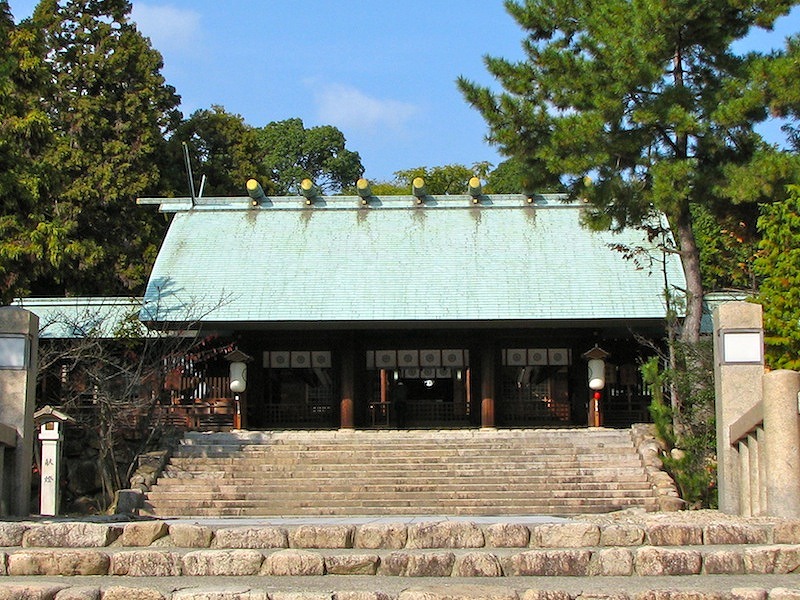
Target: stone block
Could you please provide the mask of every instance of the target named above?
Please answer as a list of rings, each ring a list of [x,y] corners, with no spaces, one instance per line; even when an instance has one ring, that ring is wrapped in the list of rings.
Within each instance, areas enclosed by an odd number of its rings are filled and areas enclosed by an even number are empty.
[[[215,531],[211,546],[215,548],[250,549],[264,549],[289,548],[287,532],[284,528],[274,527],[236,527],[234,528],[223,528]]]
[[[699,551],[693,550],[652,547],[643,547],[636,550],[635,557],[635,570],[639,575],[646,576],[679,575],[694,575],[700,573],[702,566],[702,556]]]
[[[752,548],[745,548],[744,555],[745,572],[749,574],[787,574],[800,572],[800,546],[777,545]]]
[[[398,600],[520,600],[516,590],[509,588],[493,586],[467,585],[457,585],[453,586],[432,586],[421,588],[412,588],[404,590],[400,593]]]
[[[706,526],[703,531],[703,537],[705,545],[730,545],[753,544],[764,544],[768,543],[768,531],[764,528],[753,525],[734,523],[714,523]]]
[[[32,526],[23,533],[22,547],[69,548],[80,548],[103,547],[107,546],[117,539],[121,533],[121,527],[94,523],[66,522],[68,523],[52,523]]]
[[[76,586],[74,587],[70,587],[60,591],[56,594],[54,600],[100,600],[101,592],[99,587],[83,586]]]
[[[169,526],[169,534],[172,545],[182,548],[206,548],[210,547],[214,536],[213,531],[210,527],[185,523],[174,523]]]
[[[125,489],[116,491],[114,505],[116,514],[138,514],[139,509],[143,506],[144,499],[144,495],[141,490],[131,489]]]
[[[800,589],[779,588],[775,588],[770,591],[768,596],[769,600],[800,600]]]
[[[456,556],[452,572],[453,577],[501,577],[503,573],[501,565],[497,556],[491,553],[483,552],[470,552]]]
[[[249,576],[258,574],[264,559],[263,555],[257,550],[235,549],[237,550],[201,550],[187,553],[183,557],[183,574],[187,576]]]
[[[289,543],[289,547],[294,548],[344,549],[353,547],[353,539],[355,531],[355,527],[351,525],[303,525],[291,530],[288,535]]]
[[[553,590],[529,589],[520,594],[520,600],[574,600],[574,597],[564,590]]]
[[[721,550],[704,553],[703,560],[703,571],[707,574],[743,574],[745,571],[744,558],[741,552],[730,550]]]
[[[22,545],[23,535],[30,526],[17,523],[0,523],[0,547],[14,547]]]
[[[530,530],[526,525],[511,523],[494,523],[487,527],[485,533],[485,542],[487,547],[499,548],[520,547],[527,547],[530,542]]]
[[[114,553],[111,558],[110,574],[114,575],[136,577],[163,577],[180,576],[182,572],[182,563],[180,554],[174,552],[151,550],[135,550]]]
[[[773,543],[778,544],[800,544],[800,520],[786,520],[775,524],[773,530]]]
[[[644,543],[645,531],[641,526],[633,524],[610,524],[601,528],[599,546],[639,546]]]
[[[113,586],[104,590],[102,594],[103,600],[165,600],[164,595],[156,589],[130,586]]]
[[[688,524],[662,524],[652,524],[646,527],[646,538],[648,543],[653,546],[676,546],[699,545],[703,544],[703,532],[700,526]]]
[[[779,548],[778,555],[775,566],[774,573],[779,574],[787,574],[800,572],[800,546],[783,546]]]
[[[451,576],[455,558],[454,554],[450,552],[430,552],[424,553],[394,552],[382,559],[378,569],[378,575],[410,577],[447,577]]]
[[[65,585],[51,584],[7,585],[5,584],[0,586],[0,600],[54,600],[57,594],[66,587]]]
[[[501,560],[504,573],[509,576],[587,576],[592,554],[589,550],[568,549],[570,550],[532,550],[505,557]]]
[[[325,572],[325,562],[323,556],[317,553],[303,550],[278,550],[268,555],[262,564],[261,575],[272,576],[298,576],[302,575],[306,576],[323,575]]]
[[[252,590],[246,587],[239,588],[227,588],[223,590],[209,590],[189,589],[177,590],[172,593],[171,600],[270,600],[270,596],[266,591]]]
[[[474,522],[454,521],[440,521],[411,524],[408,529],[408,540],[407,544],[409,548],[429,549],[438,548],[473,548],[484,547],[485,541],[483,532]]]
[[[531,528],[531,536],[530,545],[534,547],[555,548],[580,548],[598,546],[600,538],[600,529],[598,525],[591,523],[582,523],[549,523],[537,525]]]
[[[269,595],[271,600],[331,600],[331,594],[326,592],[294,591],[280,591],[278,592],[273,592]]]
[[[32,551],[22,551],[8,555],[8,573],[12,576],[46,576],[105,575],[109,572],[110,558],[105,552],[94,551],[61,550],[36,550]]]
[[[779,546],[761,546],[763,547],[744,548],[744,560],[745,572],[749,574],[770,574],[774,573],[776,563],[778,558]]]
[[[348,554],[344,555],[333,555],[325,557],[325,569],[327,574],[340,575],[375,575],[380,561],[379,556],[375,554]]]
[[[161,521],[143,521],[124,524],[122,535],[120,541],[123,546],[136,547],[145,547],[150,545],[156,540],[167,535],[169,528],[165,522]]]
[[[608,576],[628,576],[632,575],[634,567],[633,554],[628,548],[616,547],[605,548],[593,553],[589,569],[589,575]]]
[[[585,592],[580,593],[575,600],[630,600],[629,594],[625,592]]]
[[[332,600],[395,600],[395,597],[383,592],[377,591],[335,591],[332,596]]]
[[[653,590],[637,593],[634,598],[637,600],[730,600],[727,594],[722,592],[699,590],[683,590],[676,589],[672,590]]]
[[[353,544],[355,548],[370,549],[400,549],[405,547],[407,542],[408,532],[406,525],[402,523],[373,523],[359,526],[356,530]]]
[[[731,600],[767,600],[767,590],[760,588],[732,588],[730,592]]]

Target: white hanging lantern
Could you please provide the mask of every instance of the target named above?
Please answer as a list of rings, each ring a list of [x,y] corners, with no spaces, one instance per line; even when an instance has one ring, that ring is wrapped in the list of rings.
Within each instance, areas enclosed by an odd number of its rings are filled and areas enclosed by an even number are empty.
[[[245,362],[234,361],[230,363],[230,388],[233,393],[241,393],[246,390],[247,370],[247,366]]]

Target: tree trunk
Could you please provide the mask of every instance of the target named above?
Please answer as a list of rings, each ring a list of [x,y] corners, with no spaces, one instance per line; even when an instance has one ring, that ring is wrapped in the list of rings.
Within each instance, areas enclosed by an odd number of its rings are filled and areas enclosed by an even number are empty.
[[[700,267],[700,258],[687,206],[676,215],[673,231],[676,236],[680,250],[680,255],[686,278],[686,313],[681,334],[681,341],[687,343],[694,343],[699,342],[703,303],[703,288]]]

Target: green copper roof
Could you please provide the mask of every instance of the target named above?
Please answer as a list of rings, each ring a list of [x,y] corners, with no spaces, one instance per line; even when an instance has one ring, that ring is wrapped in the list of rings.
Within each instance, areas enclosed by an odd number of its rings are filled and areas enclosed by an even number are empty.
[[[136,333],[143,334],[147,331],[135,320],[142,306],[142,298],[114,297],[59,297],[54,298],[17,298],[11,304],[26,309],[39,317],[39,334],[40,338],[65,339],[91,337],[104,338],[114,338],[126,333],[130,335]]]
[[[249,198],[206,198],[192,206],[189,199],[165,200],[141,199],[139,203],[161,203],[161,211],[176,212],[155,264],[144,299],[143,321],[195,321],[250,324],[449,322],[503,321],[532,324],[542,321],[661,319],[664,315],[664,256],[638,232],[593,232],[580,226],[582,206],[562,204],[556,196],[482,196],[477,204],[470,196],[425,197],[420,205],[414,196],[371,198],[366,206],[359,197],[320,197],[310,206],[303,197],[271,198],[253,207]],[[666,255],[666,276],[671,286],[684,287],[684,278],[677,256]],[[638,261],[629,260],[609,245],[642,246],[651,249],[652,264],[643,254]]]

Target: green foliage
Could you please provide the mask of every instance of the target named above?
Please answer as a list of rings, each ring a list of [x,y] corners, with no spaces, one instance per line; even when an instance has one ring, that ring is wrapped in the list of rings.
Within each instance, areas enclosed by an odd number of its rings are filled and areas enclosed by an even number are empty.
[[[310,179],[327,193],[337,193],[347,186],[353,186],[364,171],[358,153],[345,149],[345,137],[336,127],[320,126],[306,129],[299,118],[270,123],[259,129],[248,125],[240,115],[228,113],[222,106],[213,106],[210,110],[198,110],[182,123],[170,140],[170,153],[172,160],[170,179],[175,190],[185,196],[187,188],[183,154],[180,144],[185,141],[189,145],[196,186],[202,174],[206,176],[205,196],[234,196],[243,194],[247,179],[254,178],[259,181],[268,195],[296,194],[303,179]]]
[[[506,8],[528,35],[523,44],[527,59],[516,63],[493,57],[486,58],[487,69],[505,88],[500,94],[462,78],[458,84],[467,100],[482,113],[490,129],[488,138],[507,155],[526,164],[526,173],[539,174],[540,182],[556,176],[564,180],[574,196],[586,197],[612,228],[640,225],[658,211],[666,214],[675,237],[687,277],[687,314],[682,334],[686,342],[699,339],[703,289],[699,255],[690,207],[702,206],[715,215],[728,215],[730,206],[743,202],[769,202],[781,199],[784,186],[800,173],[799,159],[765,143],[753,127],[768,118],[774,101],[781,106],[792,104],[789,91],[778,99],[778,91],[794,84],[780,76],[795,69],[786,53],[735,55],[730,46],[754,27],[770,27],[776,18],[788,12],[793,2],[774,0],[750,4],[729,0],[630,3],[626,0],[506,0]],[[596,183],[587,189],[581,181],[588,173]]]
[[[653,398],[649,409],[658,435],[668,450],[662,457],[662,463],[678,485],[682,498],[693,508],[716,508],[716,442],[713,373],[713,351],[709,340],[705,339],[696,344],[674,343],[672,350],[674,367],[662,368],[663,357],[654,356],[641,366],[642,378],[653,390]],[[676,411],[665,399],[664,389],[670,389],[674,395],[682,400]]]
[[[757,250],[758,236],[755,230],[758,206],[748,204],[738,206],[734,212],[726,217],[713,215],[709,209],[703,206],[694,205],[690,208],[700,254],[701,268],[704,289],[709,290],[737,289],[754,291],[757,286],[756,278],[753,268]]]
[[[800,185],[789,186],[789,196],[785,201],[764,207],[758,225],[762,238],[759,244],[759,254],[755,264],[756,271],[762,279],[757,301],[763,305],[766,351],[766,360],[771,367],[800,370]]]
[[[413,180],[419,176],[424,179],[427,192],[432,195],[466,194],[469,186],[469,180],[473,177],[478,176],[486,167],[485,163],[477,163],[471,168],[458,164],[430,167],[422,166],[394,172],[395,179],[394,184],[402,190],[401,194],[410,194]]]
[[[36,244],[39,272],[29,289],[32,293],[115,294],[141,289],[166,227],[162,217],[135,205],[135,197],[158,190],[165,143],[162,135],[176,125],[178,97],[161,76],[162,58],[128,20],[131,3],[121,0],[60,2],[43,0],[37,7],[32,18],[18,27],[27,40],[27,60],[46,69],[46,80],[36,87],[36,105],[42,105],[53,130],[36,164],[48,177],[39,184],[34,213],[18,209],[15,213],[31,215],[22,231]]]
[[[46,215],[46,207],[42,206],[42,195],[47,186],[48,173],[41,160],[44,151],[52,136],[49,118],[41,108],[40,98],[48,83],[48,72],[42,61],[42,37],[40,33],[16,27],[5,0],[0,2],[0,304],[6,303],[20,291],[28,291],[33,280],[48,268],[59,264],[63,245],[64,229]]]
[[[344,136],[338,128],[331,126],[319,126],[306,129],[301,119],[296,118],[271,123],[255,130],[259,170],[272,182],[278,194],[298,193],[300,181],[309,178],[326,193],[337,193],[347,186],[353,186],[364,172],[359,153],[346,149]]]
[[[203,196],[234,196],[243,194],[247,180],[254,177],[263,180],[262,173],[258,170],[256,134],[240,115],[228,113],[223,107],[214,105],[211,109],[198,110],[180,124],[169,141],[169,154],[171,161],[169,175],[172,187],[178,195],[186,196],[190,195],[185,167],[182,143],[187,142],[194,176],[195,194],[199,191],[201,175],[205,175],[206,181],[203,190]],[[264,189],[269,193],[273,192],[268,186]]]

